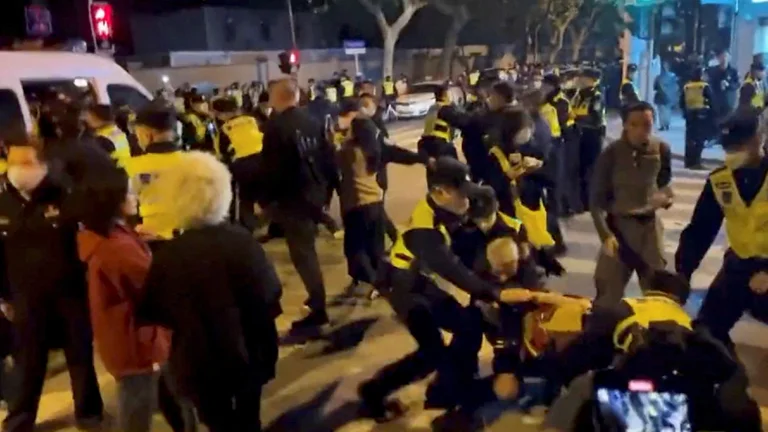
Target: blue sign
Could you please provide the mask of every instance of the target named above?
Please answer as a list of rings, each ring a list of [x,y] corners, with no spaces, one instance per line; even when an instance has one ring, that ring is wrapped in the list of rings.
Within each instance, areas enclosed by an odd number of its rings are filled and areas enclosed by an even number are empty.
[[[346,49],[364,49],[366,48],[365,41],[363,40],[344,40],[343,43],[343,48]]]

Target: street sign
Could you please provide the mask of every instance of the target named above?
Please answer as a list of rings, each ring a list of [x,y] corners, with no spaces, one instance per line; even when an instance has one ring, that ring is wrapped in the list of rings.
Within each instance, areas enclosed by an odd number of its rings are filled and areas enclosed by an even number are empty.
[[[652,6],[664,3],[666,0],[624,0],[623,4],[625,8],[631,6],[639,7]]]
[[[26,29],[28,36],[39,37],[45,37],[50,35],[52,31],[51,13],[45,6],[39,5],[30,5],[25,7]]]
[[[344,40],[343,43],[344,50],[346,55],[361,55],[366,53],[365,41],[361,40]]]

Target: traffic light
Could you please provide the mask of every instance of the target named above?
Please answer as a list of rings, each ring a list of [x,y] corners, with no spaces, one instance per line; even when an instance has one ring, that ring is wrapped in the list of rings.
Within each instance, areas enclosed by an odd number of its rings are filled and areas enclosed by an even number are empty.
[[[299,55],[298,50],[291,50],[282,52],[278,55],[279,61],[279,68],[283,73],[287,74],[291,74],[297,72],[300,66]]]
[[[94,2],[91,6],[91,20],[92,28],[97,44],[96,49],[107,50],[112,48],[113,30],[113,10],[111,4],[104,2]]]

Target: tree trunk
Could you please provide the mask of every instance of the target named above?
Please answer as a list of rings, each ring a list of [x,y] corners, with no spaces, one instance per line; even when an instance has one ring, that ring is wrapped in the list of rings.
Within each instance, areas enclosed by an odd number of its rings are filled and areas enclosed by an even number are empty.
[[[571,60],[574,64],[579,61],[581,51],[586,40],[589,28],[585,27],[579,31],[571,31],[571,43],[573,51],[572,50]]]
[[[389,76],[394,77],[393,70],[394,56],[395,46],[398,38],[398,34],[392,28],[388,28],[385,32],[382,28],[383,44],[383,53],[382,74],[382,78]]]
[[[441,54],[439,69],[439,75],[441,79],[447,79],[451,77],[453,59],[457,44],[459,35],[466,22],[467,21],[459,17],[454,17],[451,25],[446,35],[443,50]]]

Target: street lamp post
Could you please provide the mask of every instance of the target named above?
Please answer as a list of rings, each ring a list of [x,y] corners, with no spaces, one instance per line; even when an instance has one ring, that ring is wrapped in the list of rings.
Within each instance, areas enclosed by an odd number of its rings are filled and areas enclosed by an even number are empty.
[[[294,50],[297,49],[297,45],[295,27],[294,17],[291,0],[286,0],[288,11],[290,28],[291,32],[292,42],[292,47]]]

